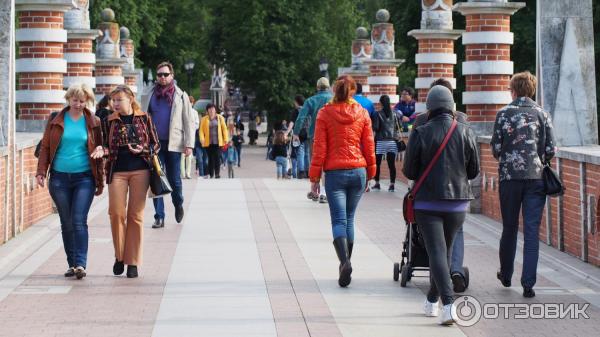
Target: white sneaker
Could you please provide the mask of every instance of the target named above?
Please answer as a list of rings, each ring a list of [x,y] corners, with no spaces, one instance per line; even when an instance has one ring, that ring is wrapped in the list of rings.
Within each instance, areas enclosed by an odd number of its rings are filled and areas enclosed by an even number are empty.
[[[437,317],[439,314],[439,301],[432,303],[430,302],[426,299],[424,303],[423,309],[426,317]]]
[[[452,304],[447,304],[449,305],[444,305],[442,309],[442,313],[440,317],[440,324],[443,325],[451,325],[455,323],[455,320],[452,315]]]

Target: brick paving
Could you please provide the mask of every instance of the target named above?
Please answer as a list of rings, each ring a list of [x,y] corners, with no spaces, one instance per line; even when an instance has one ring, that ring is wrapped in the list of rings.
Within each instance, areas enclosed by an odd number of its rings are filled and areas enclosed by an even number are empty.
[[[21,274],[18,267],[8,274],[0,274],[0,287],[23,276],[25,280],[0,301],[0,336],[151,336],[154,328],[182,228],[174,222],[171,203],[167,197],[168,222],[163,230],[150,229],[153,214],[150,199],[145,212],[145,228],[144,265],[140,267],[140,279],[112,276],[113,251],[106,209],[101,199],[94,203],[100,209],[89,219],[90,235],[89,276],[80,281],[61,277],[65,268],[64,253],[60,244],[31,274]],[[460,328],[467,336],[597,336],[600,314],[600,270],[542,244],[536,298],[529,300],[521,297],[519,283],[521,265],[517,263],[511,289],[502,288],[495,278],[498,261],[497,243],[500,224],[480,216],[470,214],[465,225],[465,264],[470,269],[471,283],[466,295],[473,296],[482,303],[593,303],[587,311],[591,319],[570,320],[530,319],[483,319],[473,326]],[[274,178],[275,164],[265,159],[265,148],[245,146],[241,168],[236,168],[236,177],[241,178],[274,322],[279,336],[342,336],[336,320],[323,296],[314,270],[308,265],[282,212],[274,201],[275,197],[260,178]],[[391,261],[399,261],[405,228],[402,221],[401,200],[405,186],[398,184],[396,194],[383,191],[367,193],[361,202],[356,225]],[[193,193],[202,193],[202,185],[193,180],[184,180],[185,207],[190,210]],[[428,285],[428,278],[412,278],[407,287],[425,292]],[[24,249],[28,255],[22,256],[20,266],[29,265],[35,249]],[[297,203],[311,203],[303,195],[299,195]],[[387,282],[392,278],[392,263],[389,263],[389,279],[380,281]],[[0,257],[10,256],[0,246]],[[305,184],[308,190],[308,182],[304,180],[289,183]],[[403,335],[405,329],[399,328],[396,335]],[[11,247],[25,239],[16,238]],[[406,291],[398,283],[398,292]]]

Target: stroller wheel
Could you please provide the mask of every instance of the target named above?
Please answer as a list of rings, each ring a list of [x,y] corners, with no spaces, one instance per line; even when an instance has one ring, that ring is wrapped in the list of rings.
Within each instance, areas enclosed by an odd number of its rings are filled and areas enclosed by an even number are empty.
[[[394,281],[398,281],[399,280],[400,272],[400,264],[398,263],[394,263],[393,278]]]
[[[410,264],[408,264],[404,266],[401,271],[401,276],[400,283],[401,287],[406,287],[406,284],[410,278],[411,270]]]

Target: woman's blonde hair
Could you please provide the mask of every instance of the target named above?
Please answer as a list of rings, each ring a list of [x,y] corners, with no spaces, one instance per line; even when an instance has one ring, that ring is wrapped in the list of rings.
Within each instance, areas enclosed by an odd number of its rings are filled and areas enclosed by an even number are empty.
[[[132,91],[129,86],[125,85],[118,85],[116,88],[111,91],[109,95],[111,99],[116,95],[120,93],[122,93],[126,95],[130,99],[132,108],[134,113],[138,113],[142,112],[140,104],[136,101],[134,93]]]
[[[80,98],[84,98],[87,107],[95,107],[95,96],[91,88],[87,84],[79,83],[78,84],[74,84],[70,86],[66,92],[64,97],[68,105],[70,99],[74,97]]]

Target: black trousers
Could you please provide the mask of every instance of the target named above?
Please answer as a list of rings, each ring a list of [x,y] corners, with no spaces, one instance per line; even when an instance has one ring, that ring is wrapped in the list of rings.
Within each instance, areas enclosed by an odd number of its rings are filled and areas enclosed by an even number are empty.
[[[208,158],[208,172],[211,178],[215,177],[220,179],[220,147],[215,144],[211,144],[207,149],[206,147]]]
[[[388,166],[390,174],[390,183],[393,184],[395,183],[396,174],[396,170],[395,163],[396,153],[392,152],[388,152],[386,155],[386,159]],[[377,154],[376,157],[376,173],[375,178],[374,178],[376,182],[379,182],[380,174],[380,170],[383,157],[383,154]]]
[[[462,226],[466,216],[466,212],[451,213],[447,212],[421,211],[416,210],[415,215],[429,258],[430,276],[430,289],[427,295],[428,302],[435,303],[441,297],[442,303],[445,305],[453,303],[453,291],[449,268],[451,257],[454,238],[459,228]]]

